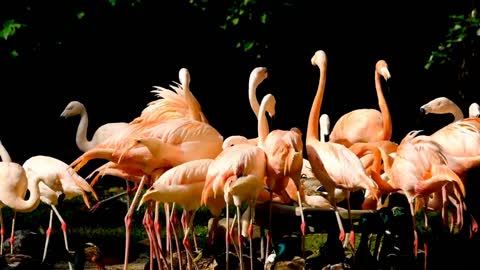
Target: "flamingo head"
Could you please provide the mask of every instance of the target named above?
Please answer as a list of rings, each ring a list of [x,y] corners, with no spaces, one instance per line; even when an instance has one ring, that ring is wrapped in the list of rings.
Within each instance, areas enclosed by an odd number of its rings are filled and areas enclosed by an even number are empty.
[[[81,103],[77,101],[71,101],[65,108],[61,114],[60,116],[66,118],[77,115],[81,114],[85,109],[84,105]]]
[[[438,114],[444,114],[449,113],[452,111],[452,107],[457,106],[451,100],[445,97],[438,97],[425,104],[420,107],[420,112],[423,114],[433,113]]]
[[[317,50],[314,55],[311,59],[311,63],[312,65],[316,65],[320,67],[327,63],[327,58],[325,52],[322,50]]]
[[[379,60],[376,64],[376,72],[379,74],[387,81],[391,78],[391,75],[389,71],[388,66],[385,60]]]

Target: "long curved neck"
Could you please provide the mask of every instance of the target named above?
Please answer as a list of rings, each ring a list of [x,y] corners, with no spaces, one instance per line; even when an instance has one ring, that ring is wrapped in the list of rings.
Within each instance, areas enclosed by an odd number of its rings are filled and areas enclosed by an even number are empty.
[[[382,77],[380,73],[376,71],[375,74],[375,85],[380,111],[382,115],[383,123],[383,139],[386,140],[390,140],[392,135],[392,122],[391,117],[388,106],[384,97],[382,89],[381,82]]]
[[[324,93],[326,81],[327,66],[325,61],[323,65],[319,67],[320,71],[320,75],[319,82],[316,94],[313,101],[309,116],[307,130],[306,139],[314,139],[319,140],[319,122],[318,120],[320,116],[320,111]]]
[[[259,103],[257,99],[256,92],[258,85],[255,81],[250,81],[249,84],[248,93],[249,101],[251,108],[255,114],[258,119],[259,111]]]
[[[3,162],[11,162],[11,158],[8,152],[5,148],[4,146],[0,141],[0,156]]]
[[[190,81],[191,81],[189,72],[185,69],[182,69],[179,75],[181,83],[181,86],[183,90],[184,96],[188,105],[189,106],[192,119],[203,122],[208,123],[208,121],[203,113],[201,109],[201,107],[198,101],[191,91],[190,88]]]
[[[27,200],[23,200],[23,198],[17,197],[17,199],[14,205],[15,207],[14,206],[15,211],[20,212],[28,213],[31,212],[37,208],[40,203],[40,196],[39,183],[44,181],[39,177],[36,176],[32,179],[28,179],[28,183],[29,197]]]
[[[206,118],[203,114],[201,110],[201,107],[198,101],[195,97],[191,92],[188,83],[184,88],[184,93],[187,103],[189,104],[192,116],[192,119],[199,121],[208,123],[207,119]]]
[[[258,121],[258,138],[257,145],[263,147],[267,136],[268,136],[269,132],[269,128],[267,119],[265,114],[266,112],[266,102],[262,102],[262,103],[259,108]]]
[[[464,117],[464,115],[461,109],[455,104],[451,104],[453,105],[448,108],[450,108],[449,113],[451,113],[454,117],[454,121],[458,121],[463,119]]]
[[[81,151],[85,152],[89,150],[89,149],[93,147],[92,142],[87,139],[88,121],[89,123],[88,116],[88,115],[85,109],[83,109],[80,114],[81,118],[79,124],[77,128],[76,137],[76,142],[77,146]]]

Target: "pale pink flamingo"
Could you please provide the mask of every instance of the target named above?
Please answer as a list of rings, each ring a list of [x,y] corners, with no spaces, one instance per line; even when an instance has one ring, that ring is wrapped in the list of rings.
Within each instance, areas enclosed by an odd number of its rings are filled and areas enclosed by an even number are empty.
[[[388,106],[383,94],[381,76],[387,81],[391,76],[387,64],[383,59],[376,62],[375,71],[375,85],[380,111],[373,109],[356,109],[340,117],[333,127],[328,139],[332,142],[342,144],[348,147],[356,142],[368,142],[386,140],[390,140],[392,135],[392,126],[391,117]]]
[[[319,85],[309,114],[306,138],[306,146],[308,159],[310,162],[314,174],[321,182],[328,194],[328,198],[333,207],[338,222],[340,233],[339,238],[342,242],[345,237],[345,233],[335,200],[335,189],[340,188],[347,191],[346,196],[348,210],[348,214],[351,227],[350,240],[351,247],[354,247],[354,236],[353,227],[350,210],[349,196],[349,192],[361,189],[365,189],[375,193],[378,188],[377,184],[373,180],[367,176],[364,168],[359,158],[343,144],[328,142],[321,142],[319,139],[319,125],[318,121],[324,93],[326,81],[327,67],[327,57],[324,51],[318,50],[311,59],[312,65],[317,65],[320,71]]]
[[[288,130],[283,130],[277,129],[270,131],[265,113],[267,108],[275,108],[276,101],[273,95],[267,94],[262,100],[260,107],[258,118],[258,144],[264,151],[267,157],[267,175],[265,184],[270,189],[270,207],[273,193],[290,200],[288,194],[285,190],[289,181],[293,181],[297,189],[297,201],[299,204],[301,212],[301,227],[302,237],[304,237],[306,225],[304,219],[300,193],[299,193],[301,173],[303,164],[303,146],[302,135],[299,129],[295,128]],[[272,214],[270,208],[270,219]]]
[[[251,72],[249,77],[248,92],[249,101],[251,108],[258,120],[259,108],[260,106],[256,95],[256,91],[259,85],[268,77],[268,73],[267,68],[263,67],[255,67]],[[248,143],[254,145],[258,145],[258,137],[248,139],[241,135],[233,135],[224,139],[229,143],[224,143],[224,147],[239,143]],[[271,118],[273,115],[269,113]]]
[[[418,240],[415,217],[416,209],[414,200],[421,200],[418,204],[424,206],[428,203],[429,196],[434,192],[442,189],[445,185],[452,184],[458,201],[462,204],[465,191],[463,183],[456,173],[451,170],[447,164],[447,159],[443,153],[441,145],[435,142],[428,136],[416,136],[420,131],[412,131],[406,135],[397,148],[396,156],[389,170],[392,185],[398,187],[405,196],[410,204],[410,209],[413,223],[414,241],[414,254],[417,255],[418,245]],[[424,212],[425,223],[425,227],[428,227],[426,212]],[[425,242],[425,266],[426,268],[427,247]]]
[[[32,179],[28,179],[24,169],[20,164],[11,161],[11,158],[8,152],[0,141],[0,156],[2,160],[0,163],[0,214],[0,255],[3,255],[4,224],[3,222],[2,207],[8,207],[14,210],[14,215],[12,221],[12,226],[10,240],[11,253],[13,253],[15,220],[17,211],[26,213],[31,212],[37,208],[40,202],[39,183],[44,180],[38,178]],[[30,194],[27,200],[24,199],[27,192],[27,188]]]
[[[255,209],[255,202],[261,189],[264,185],[264,179],[266,172],[266,155],[260,147],[248,144],[237,144],[223,150],[213,161],[208,170],[201,201],[203,205],[207,205],[207,202],[212,198],[224,197],[226,205],[227,223],[229,217],[228,206],[232,200],[237,209],[237,217],[241,216],[239,206],[246,201],[250,205],[250,209]],[[228,261],[230,237],[227,229],[226,236],[226,250],[227,270],[228,268]],[[239,255],[241,269],[243,270],[242,249],[240,244]],[[238,239],[241,244],[241,222],[238,222]],[[252,213],[249,226],[253,226],[254,215]],[[253,251],[251,247],[251,264],[253,264]],[[249,237],[251,242],[251,233]],[[228,223],[226,228],[229,228]]]
[[[68,118],[80,115],[80,120],[78,125],[75,139],[77,147],[84,152],[89,150],[100,143],[104,141],[113,134],[115,134],[120,131],[127,128],[128,124],[127,122],[112,122],[104,124],[97,128],[90,140],[87,137],[89,118],[85,105],[78,101],[71,101],[66,106],[60,116],[66,118]],[[104,169],[102,175],[111,175],[123,178],[113,172]],[[94,209],[98,208],[105,201],[110,199],[111,198],[97,202]],[[130,192],[130,187],[127,181],[127,191],[124,193],[120,193],[120,196]],[[127,208],[129,204],[129,199],[127,195]],[[113,195],[112,199],[118,197]]]
[[[214,158],[222,149],[223,138],[217,130],[207,123],[198,103],[187,87],[179,85],[172,91],[165,89],[160,89],[157,94],[162,98],[152,103],[142,111],[142,115],[130,122],[127,129],[109,138],[103,143],[86,152],[71,164],[78,172],[90,159],[106,159],[112,162],[106,169],[119,175],[126,174],[132,175],[134,179],[142,179],[138,185],[134,199],[125,218],[126,228],[126,237],[125,268],[127,267],[128,261],[129,236],[131,223],[131,216],[135,208],[135,204],[139,198],[139,194],[143,186],[160,175],[166,170],[187,161],[203,158]],[[158,143],[149,148],[136,142],[137,137],[143,139],[149,137],[158,139]],[[186,86],[188,86],[189,76],[182,68],[180,76],[184,73]]]
[[[446,155],[449,160],[448,165],[451,169],[455,171],[465,183],[466,174],[469,169],[476,167],[480,164],[480,151],[475,147],[480,145],[480,122],[477,116],[478,104],[472,103],[469,109],[470,118],[465,119],[461,109],[452,101],[445,97],[439,97],[421,106],[421,111],[426,114],[430,113],[435,114],[444,114],[449,113],[454,116],[453,122],[445,126],[432,134],[431,137],[434,141],[440,144]],[[429,202],[429,207],[436,209],[442,206],[442,214],[446,216],[445,209],[447,201],[452,201],[450,194],[453,191],[451,189],[434,193],[433,198]],[[471,234],[478,230],[478,225],[471,215],[472,223],[470,229]],[[457,223],[460,222],[460,217],[457,217]],[[466,209],[465,205],[461,207]],[[457,209],[460,207],[455,205]],[[452,218],[452,226],[454,220]]]
[[[92,137],[89,141],[87,137],[88,125],[89,121],[87,111],[85,107],[81,102],[77,101],[71,101],[65,108],[61,114],[61,117],[67,118],[75,116],[80,115],[80,121],[78,125],[75,139],[77,146],[80,150],[84,152],[91,149],[98,144],[102,142],[107,138],[126,127],[129,124],[125,122],[117,122],[107,123],[97,128]]]
[[[199,159],[183,163],[168,170],[157,179],[152,185],[143,195],[139,204],[139,208],[145,201],[153,200],[160,202],[175,203],[180,205],[184,210],[184,222],[183,226],[184,234],[183,244],[188,256],[187,260],[189,269],[191,269],[193,260],[190,244],[188,239],[190,234],[193,230],[193,222],[196,212],[201,205],[200,201],[206,178],[208,168],[213,159]],[[181,258],[178,262],[181,263]]]
[[[70,168],[68,164],[58,159],[49,156],[37,155],[26,160],[22,166],[24,169],[28,179],[33,179],[38,178],[44,180],[39,184],[40,192],[40,201],[51,206],[49,225],[47,230],[43,256],[41,261],[45,261],[49,240],[52,230],[53,211],[56,215],[61,223],[61,228],[63,232],[66,250],[70,253],[67,237],[67,224],[60,214],[56,207],[58,205],[60,195],[64,194],[64,200],[68,200],[78,196],[82,196],[87,207],[90,207],[87,193],[91,193],[97,201],[97,195],[88,182]],[[72,267],[70,261],[69,263],[70,270]]]
[[[425,104],[420,107],[420,112],[424,114],[452,114],[455,121],[461,120],[465,118],[461,108],[455,103],[447,97],[442,96],[434,99]],[[479,117],[480,113],[480,106],[474,102],[469,105],[469,118]]]

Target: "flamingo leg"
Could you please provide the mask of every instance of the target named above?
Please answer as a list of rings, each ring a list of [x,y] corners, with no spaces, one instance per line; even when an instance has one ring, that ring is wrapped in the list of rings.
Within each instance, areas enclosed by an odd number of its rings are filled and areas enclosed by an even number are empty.
[[[427,270],[428,246],[428,244],[426,240],[424,240],[424,270]],[[428,228],[428,223],[427,208],[426,204],[425,203],[424,210],[424,226],[426,232]]]
[[[243,260],[242,243],[241,227],[240,216],[241,218],[240,206],[238,205],[236,205],[237,215],[238,219],[237,224],[237,233],[239,249],[239,254],[240,270],[244,270]]]
[[[347,198],[348,216],[350,224],[350,234],[349,239],[350,247],[352,251],[352,254],[355,254],[355,236],[353,222],[351,212],[350,198],[349,193],[351,192],[347,192],[348,196],[347,194],[346,200]]]
[[[198,243],[195,230],[194,226],[192,226],[191,231],[194,244],[195,252],[199,253]]]
[[[126,236],[125,247],[124,268],[124,270],[128,270],[129,249],[130,243],[131,225],[131,221],[133,213],[135,210],[135,205],[138,201],[140,198],[140,194],[145,183],[145,180],[146,176],[142,176],[142,178],[140,182],[137,190],[135,194],[134,198],[126,215],[124,220],[125,224],[126,232],[125,231]]]
[[[265,260],[269,255],[269,251],[271,242],[271,233],[272,227],[271,223],[272,215],[272,210],[273,202],[272,204],[273,198],[273,194],[271,190],[269,190],[270,194],[269,203],[269,214],[268,229],[266,239]],[[265,261],[265,265],[267,263],[266,259]]]
[[[234,236],[233,234],[235,226],[235,222],[237,222],[237,216],[235,213],[233,220],[232,224],[231,224],[230,228],[227,228],[229,232],[229,238],[233,243],[233,244],[235,251],[236,254],[239,254],[239,248],[236,241],[234,241]]]
[[[345,238],[345,230],[344,230],[342,222],[338,209],[335,204],[334,209],[334,210],[337,221],[339,228],[339,240],[343,242]]]
[[[300,209],[301,223],[301,234],[302,232],[301,241],[301,252],[303,258],[304,256],[305,241],[306,227],[305,218],[304,216],[303,207],[300,195],[300,193],[297,187],[297,196]]]
[[[3,246],[4,238],[4,230],[3,215],[0,207],[0,242],[0,256],[4,255],[3,254],[3,250],[4,244]]]
[[[126,188],[125,192],[126,194],[126,198],[127,212],[130,206],[130,195],[132,191],[131,187],[130,186],[129,182],[126,178],[125,180],[126,184]]]
[[[413,201],[410,202],[410,207],[413,224],[414,240],[414,244],[413,242],[414,248],[414,256],[416,259],[418,252],[418,236],[416,228],[415,208],[415,202]]]
[[[173,264],[173,253],[172,249],[171,232],[170,213],[170,206],[168,203],[164,203],[165,214],[166,222],[166,238],[167,252],[169,255],[170,265],[171,269],[174,269]]]
[[[229,203],[227,199],[226,202],[226,233],[225,237],[226,259],[226,269],[229,269],[229,246],[230,242],[229,225]]]
[[[154,228],[153,221],[151,213],[152,203],[148,202],[147,208],[146,208],[143,220],[142,222],[146,230],[150,245],[150,269],[153,270],[153,259],[156,258],[157,260],[157,264],[159,269],[162,269],[160,249],[158,247],[156,236],[154,232]]]
[[[159,219],[160,213],[159,215],[160,202],[156,201],[158,202],[155,202],[155,207],[154,226],[154,230],[157,241],[157,245],[158,245],[160,251],[159,254],[162,257],[160,257],[164,264],[167,265],[167,263],[165,257],[163,253],[163,248],[161,238],[161,229]]]
[[[49,224],[48,228],[46,232],[46,239],[44,247],[44,251],[42,261],[43,263],[46,257],[49,241],[52,230],[53,214],[53,209],[50,210]]]
[[[179,269],[181,270],[183,269],[182,260],[180,243],[178,237],[177,230],[178,226],[178,219],[175,206],[175,203],[173,203],[172,206],[172,211],[170,219],[170,221],[172,225],[172,229],[176,245],[177,250],[178,262]]]
[[[253,266],[253,240],[252,242],[253,234],[253,228],[254,216],[255,210],[254,212],[255,206],[255,202],[252,202],[249,208],[250,214],[250,218],[248,232],[249,241],[250,261],[250,269],[254,269]]]
[[[13,214],[14,215],[12,221],[11,235],[10,240],[10,254],[13,254],[15,239],[15,234],[14,236],[15,228],[16,212],[15,210]]]
[[[185,221],[186,225],[183,242],[185,248],[189,257],[188,260],[189,266],[189,270],[191,270],[191,263],[193,263],[194,267],[198,270],[198,266],[196,264],[192,254],[190,245],[188,237],[189,237],[190,232],[193,232],[193,221],[195,216],[196,210],[192,210],[194,211],[185,211]]]
[[[67,253],[68,254],[70,254],[69,245],[68,247],[67,230],[67,225],[63,218],[61,216],[59,212],[55,206],[53,205],[51,205],[52,210],[54,211],[57,217],[61,223],[61,227],[63,234],[64,238],[65,246]],[[68,261],[69,269],[72,270],[73,268],[73,267],[70,261]]]

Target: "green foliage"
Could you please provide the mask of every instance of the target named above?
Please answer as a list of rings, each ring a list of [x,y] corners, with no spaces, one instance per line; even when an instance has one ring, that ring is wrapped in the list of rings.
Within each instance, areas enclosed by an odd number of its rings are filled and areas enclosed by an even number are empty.
[[[219,27],[228,33],[232,35],[231,39],[233,40],[235,48],[241,49],[244,52],[251,52],[260,57],[261,50],[265,48],[266,44],[260,40],[260,35],[255,36],[255,33],[258,33],[259,28],[268,24],[271,18],[271,8],[266,5],[267,1],[255,0],[237,0],[229,1],[227,6],[221,9],[214,5],[214,1],[202,0],[189,0],[189,3],[198,8],[211,14],[216,13],[217,22]],[[256,31],[251,31],[254,27]]]
[[[77,18],[80,20],[81,19],[85,16],[85,12],[81,11],[83,12],[78,12],[77,14]]]
[[[478,16],[476,9],[474,9],[469,16],[461,15],[452,15],[449,17],[452,21],[452,25],[449,29],[444,41],[439,44],[436,50],[433,50],[424,68],[428,70],[435,64],[447,64],[445,63],[462,65],[464,59],[475,54],[478,50],[478,43],[480,40],[480,19]]]
[[[7,40],[7,39],[15,34],[17,29],[19,29],[25,25],[15,22],[15,20],[11,19],[12,20],[8,20],[3,23],[3,27],[0,31],[0,35],[3,39]]]

